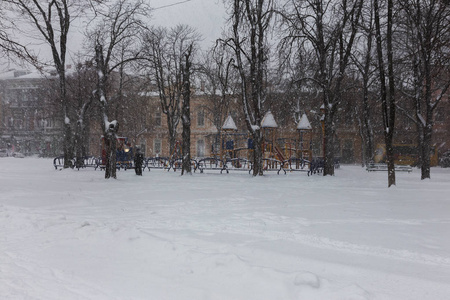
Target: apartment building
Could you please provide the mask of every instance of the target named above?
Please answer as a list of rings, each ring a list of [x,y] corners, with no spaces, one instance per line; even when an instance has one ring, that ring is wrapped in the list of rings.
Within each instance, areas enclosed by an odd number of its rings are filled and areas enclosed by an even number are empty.
[[[48,89],[48,82],[54,78],[51,73],[43,75],[39,73],[20,70],[11,70],[0,74],[0,148],[5,149],[11,153],[16,152],[20,152],[26,155],[30,155],[53,156],[58,154],[61,148],[62,124],[57,114]]]

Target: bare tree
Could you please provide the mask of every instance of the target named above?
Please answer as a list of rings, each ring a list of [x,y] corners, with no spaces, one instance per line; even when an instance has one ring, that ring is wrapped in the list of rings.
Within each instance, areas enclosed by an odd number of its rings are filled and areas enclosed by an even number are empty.
[[[263,104],[266,98],[266,91],[267,87],[266,76],[266,72],[268,67],[269,49],[267,38],[270,29],[274,8],[274,0],[232,0],[232,4],[230,20],[232,33],[230,37],[222,42],[233,50],[235,57],[235,66],[239,74],[240,80],[241,99],[247,128],[251,135],[253,140],[254,149],[253,168],[253,176],[263,176],[263,152],[262,145],[263,139],[261,125],[263,114]]]
[[[83,63],[79,62],[76,66],[75,72],[67,77],[67,82],[68,98],[70,110],[74,116],[70,119],[76,119],[76,127],[74,131],[74,144],[76,160],[76,166],[82,166],[83,162],[83,157],[87,155],[88,139],[88,125],[93,118],[94,96],[92,92],[95,88],[95,82],[96,74],[95,69],[92,63],[88,61]]]
[[[361,77],[362,102],[361,113],[358,114],[358,120],[360,124],[360,130],[362,139],[363,165],[366,165],[374,160],[374,138],[373,109],[370,104],[370,88],[374,82],[377,69],[374,65],[374,46],[373,48],[375,30],[374,25],[373,8],[372,1],[370,1],[365,3],[359,27],[361,35],[358,42],[360,46],[353,51],[352,58],[353,63],[356,67]]]
[[[78,12],[84,5],[78,1],[64,0],[43,1],[31,0],[2,0],[13,13],[13,18],[18,18],[18,20],[25,20],[35,35],[35,30],[42,37],[44,42],[50,47],[52,56],[52,64],[56,69],[59,79],[59,95],[63,120],[63,131],[64,135],[63,144],[65,162],[64,167],[69,167],[73,153],[71,123],[66,92],[66,64],[67,44],[70,26],[73,17],[72,13]],[[36,66],[42,66],[40,60],[29,50],[28,45],[24,45],[18,38],[11,39],[11,35],[7,36],[0,34],[3,47],[8,49],[9,52],[32,63]],[[19,30],[17,21],[12,21],[11,23],[15,30]]]
[[[313,81],[305,79],[316,70],[316,66],[314,58],[315,54],[306,44],[304,39],[288,37],[283,37],[278,47],[279,53],[279,62],[277,74],[280,89],[284,92],[283,103],[277,103],[278,110],[285,108],[282,112],[285,118],[291,118],[297,125],[303,113],[307,113],[306,108],[308,106],[307,102],[316,102],[315,95],[319,94],[318,88]],[[314,111],[313,107],[310,108]]]
[[[408,111],[403,107],[399,107],[401,112],[405,113],[416,125],[418,130],[419,152],[421,171],[421,179],[430,178],[430,161],[431,145],[435,111],[450,85],[449,67],[450,55],[447,48],[450,43],[450,7],[441,0],[429,0],[425,1],[413,0],[403,0],[398,2],[401,6],[403,19],[402,26],[405,39],[400,39],[401,45],[406,53],[405,64],[409,66],[409,77],[413,80],[407,80],[404,85],[408,88],[412,87],[412,92],[404,91],[407,97],[412,100],[414,111]]]
[[[0,18],[0,58],[7,58],[8,60],[17,61],[20,63],[23,61],[29,62],[33,65],[39,65],[36,55],[22,43],[18,40],[14,38],[15,36],[14,31],[18,30],[18,27],[12,18],[5,18],[8,14],[8,10],[6,7],[6,2],[0,4],[0,14],[3,18]]]
[[[293,39],[303,39],[314,49],[317,68],[317,72],[303,79],[315,82],[321,89],[324,114],[324,175],[334,175],[334,148],[336,132],[336,121],[335,116],[342,99],[342,94],[345,89],[344,80],[347,76],[346,72],[355,41],[362,8],[363,0],[347,1],[335,1],[311,0],[303,1],[291,0],[284,14],[288,22],[289,37]]]
[[[234,60],[228,48],[223,46],[222,44],[219,44],[207,52],[200,67],[199,76],[202,82],[202,91],[207,95],[208,103],[201,109],[205,109],[211,112],[207,115],[211,116],[211,121],[217,129],[218,136],[221,136],[222,125],[224,124],[225,119],[230,112],[230,102],[235,93],[236,85],[236,73],[233,67]],[[220,143],[217,139],[215,143]]]
[[[117,133],[119,129],[119,124],[117,120],[109,121],[108,106],[110,99],[107,93],[108,89],[108,80],[116,70],[121,68],[125,64],[140,58],[137,48],[136,32],[142,29],[144,25],[140,17],[146,14],[147,7],[142,0],[131,2],[124,0],[119,0],[107,8],[106,12],[98,12],[102,19],[97,27],[90,35],[90,39],[95,45],[95,59],[98,78],[97,88],[95,92],[101,108],[101,123],[106,150],[106,163],[105,178],[116,178],[116,149]],[[116,93],[121,96],[123,91],[120,83],[119,88]],[[123,55],[125,47],[128,51],[126,56]],[[120,80],[122,80],[123,72],[119,72]]]
[[[380,96],[382,109],[384,136],[386,147],[386,157],[388,169],[388,188],[396,184],[394,159],[393,142],[395,127],[396,109],[395,86],[394,66],[393,47],[393,30],[394,22],[393,18],[394,6],[392,0],[386,0],[387,4],[387,17],[385,21],[384,15],[381,15],[380,0],[374,0],[374,16],[376,35],[376,44],[379,76]],[[383,47],[383,37],[386,43],[386,48]],[[382,25],[387,28],[382,31]]]
[[[159,27],[151,29],[144,33],[143,42],[144,54],[147,65],[142,64],[147,77],[152,83],[153,79],[156,85],[159,96],[162,111],[167,117],[169,147],[170,155],[174,155],[177,136],[177,128],[180,121],[181,109],[181,103],[184,89],[182,67],[185,56],[189,48],[199,40],[199,35],[193,28],[186,25],[179,25],[169,29]]]
[[[190,138],[191,130],[190,109],[191,87],[191,77],[193,48],[194,44],[192,42],[184,54],[184,64],[181,65],[182,78],[183,84],[183,95],[182,108],[181,113],[183,130],[182,133],[182,168],[181,175],[193,173],[191,169]]]

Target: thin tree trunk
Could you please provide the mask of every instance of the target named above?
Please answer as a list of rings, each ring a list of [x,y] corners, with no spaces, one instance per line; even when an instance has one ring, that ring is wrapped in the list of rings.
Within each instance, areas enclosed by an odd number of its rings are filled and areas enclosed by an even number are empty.
[[[117,147],[116,142],[119,125],[117,121],[113,122],[108,122],[107,109],[106,87],[107,77],[106,66],[104,61],[103,52],[103,47],[98,43],[95,48],[96,53],[97,75],[98,73],[97,93],[99,101],[101,106],[102,116],[102,120],[101,125],[103,130],[106,154],[105,179],[113,178],[116,179],[116,153]]]
[[[254,146],[253,169],[253,176],[262,176],[263,174],[263,152],[262,143],[263,141],[261,131],[257,130],[253,136],[254,142],[253,141]]]
[[[185,55],[185,64],[182,69],[183,83],[183,95],[182,118],[182,123],[183,127],[182,136],[182,170],[181,175],[188,174],[192,174],[191,166],[190,141],[191,128],[190,111],[190,97],[191,93],[190,88],[190,77],[191,65],[190,58],[192,50],[192,44]]]
[[[386,150],[388,173],[388,188],[396,184],[395,175],[395,167],[394,162],[393,147],[392,143],[393,139],[395,115],[394,84],[392,50],[392,16],[393,4],[392,0],[388,0],[388,7],[387,34],[386,36],[387,44],[389,90],[390,94],[388,99],[387,91],[384,58],[382,45],[381,24],[378,0],[374,0],[375,20],[376,34],[377,54],[379,71],[380,85],[380,94],[382,105],[382,109],[384,132]]]

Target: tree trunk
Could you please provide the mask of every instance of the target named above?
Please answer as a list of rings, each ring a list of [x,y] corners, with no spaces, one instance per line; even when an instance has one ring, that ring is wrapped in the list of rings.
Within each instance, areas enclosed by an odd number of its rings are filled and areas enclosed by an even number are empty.
[[[261,132],[262,131],[258,130],[252,135],[253,137],[254,142],[253,143],[254,147],[253,156],[253,176],[262,176],[263,174],[263,152],[262,145],[263,141]]]
[[[334,176],[334,142],[335,132],[331,114],[326,112],[324,121],[325,123],[325,128],[324,151],[324,164],[323,175],[326,176],[331,175],[329,176]]]
[[[396,184],[394,158],[392,145],[395,121],[395,97],[393,65],[392,46],[392,28],[393,24],[392,16],[393,4],[392,0],[388,0],[387,35],[386,33],[387,49],[388,79],[389,79],[389,98],[388,96],[384,61],[382,37],[381,32],[381,21],[379,9],[379,4],[378,0],[374,0],[375,28],[376,26],[376,43],[379,73],[380,89],[380,93],[382,108],[383,121],[387,160],[388,174],[388,188]]]
[[[106,154],[105,178],[106,179],[112,178],[116,179],[117,178],[116,173],[117,169],[116,168],[116,160],[117,162],[116,151],[117,147],[116,130],[115,125],[114,127],[110,127],[110,128],[107,133],[104,137],[105,146]]]
[[[76,162],[76,167],[79,168],[83,166],[83,127],[80,121],[78,121],[75,133],[74,144],[75,144]]]
[[[430,167],[431,163],[430,159],[432,135],[432,126],[426,126],[423,130],[423,137],[422,144],[420,148],[420,154],[422,163],[421,166],[421,178],[422,180],[431,178],[430,177],[431,169]]]
[[[70,125],[70,123],[68,124],[64,123],[63,129],[64,131],[63,143],[64,159],[64,168],[68,168],[71,167],[73,168],[72,162],[73,156],[72,137],[72,133]]]
[[[63,140],[64,162],[64,168],[75,167],[72,165],[73,153],[73,145],[71,125],[70,120],[68,116],[67,98],[65,70],[65,66],[61,66],[60,64],[56,64],[59,75],[59,84],[61,101],[62,113],[64,117],[63,124]]]
[[[175,129],[170,119],[168,114],[168,121],[167,119],[168,124],[168,133],[169,133],[168,137],[169,147],[170,159],[173,159],[177,157],[177,153],[178,149],[176,149],[176,127]]]
[[[368,79],[364,81],[363,94],[363,114],[365,134],[365,161],[364,161],[366,165],[369,163],[374,161],[374,141],[373,130],[372,125],[370,119],[370,115],[371,115],[369,106],[368,85]]]
[[[192,50],[192,44],[185,55],[185,64],[182,69],[183,83],[183,95],[182,118],[182,123],[183,127],[182,136],[182,170],[181,175],[185,174],[192,174],[191,166],[190,141],[191,128],[190,113],[190,72],[191,66],[190,57]]]
[[[106,85],[108,76],[107,75],[107,65],[105,62],[103,54],[103,45],[97,44],[95,48],[96,54],[96,64],[98,79],[96,92],[101,106],[102,116],[102,121],[101,125],[103,130],[106,154],[105,179],[113,178],[116,179],[116,153],[117,147],[116,142],[119,125],[118,121],[108,122],[107,109]]]

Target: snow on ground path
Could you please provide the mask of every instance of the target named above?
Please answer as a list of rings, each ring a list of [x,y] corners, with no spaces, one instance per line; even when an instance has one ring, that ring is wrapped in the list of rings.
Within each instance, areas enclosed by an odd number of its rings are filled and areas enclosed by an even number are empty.
[[[6,158],[0,161],[0,294],[8,299],[446,299],[450,292],[450,243],[446,237],[450,231],[450,201],[447,196],[450,191],[450,169],[432,169],[432,180],[421,181],[417,169],[411,174],[401,173],[397,175],[398,186],[387,190],[386,173],[368,173],[356,166],[342,166],[335,177],[307,176],[302,173],[255,178],[243,173],[220,174],[216,172],[181,177],[178,173],[153,170],[138,178],[132,171],[118,171],[118,180],[103,180],[103,172],[91,170],[54,170],[50,159],[22,159]]]

